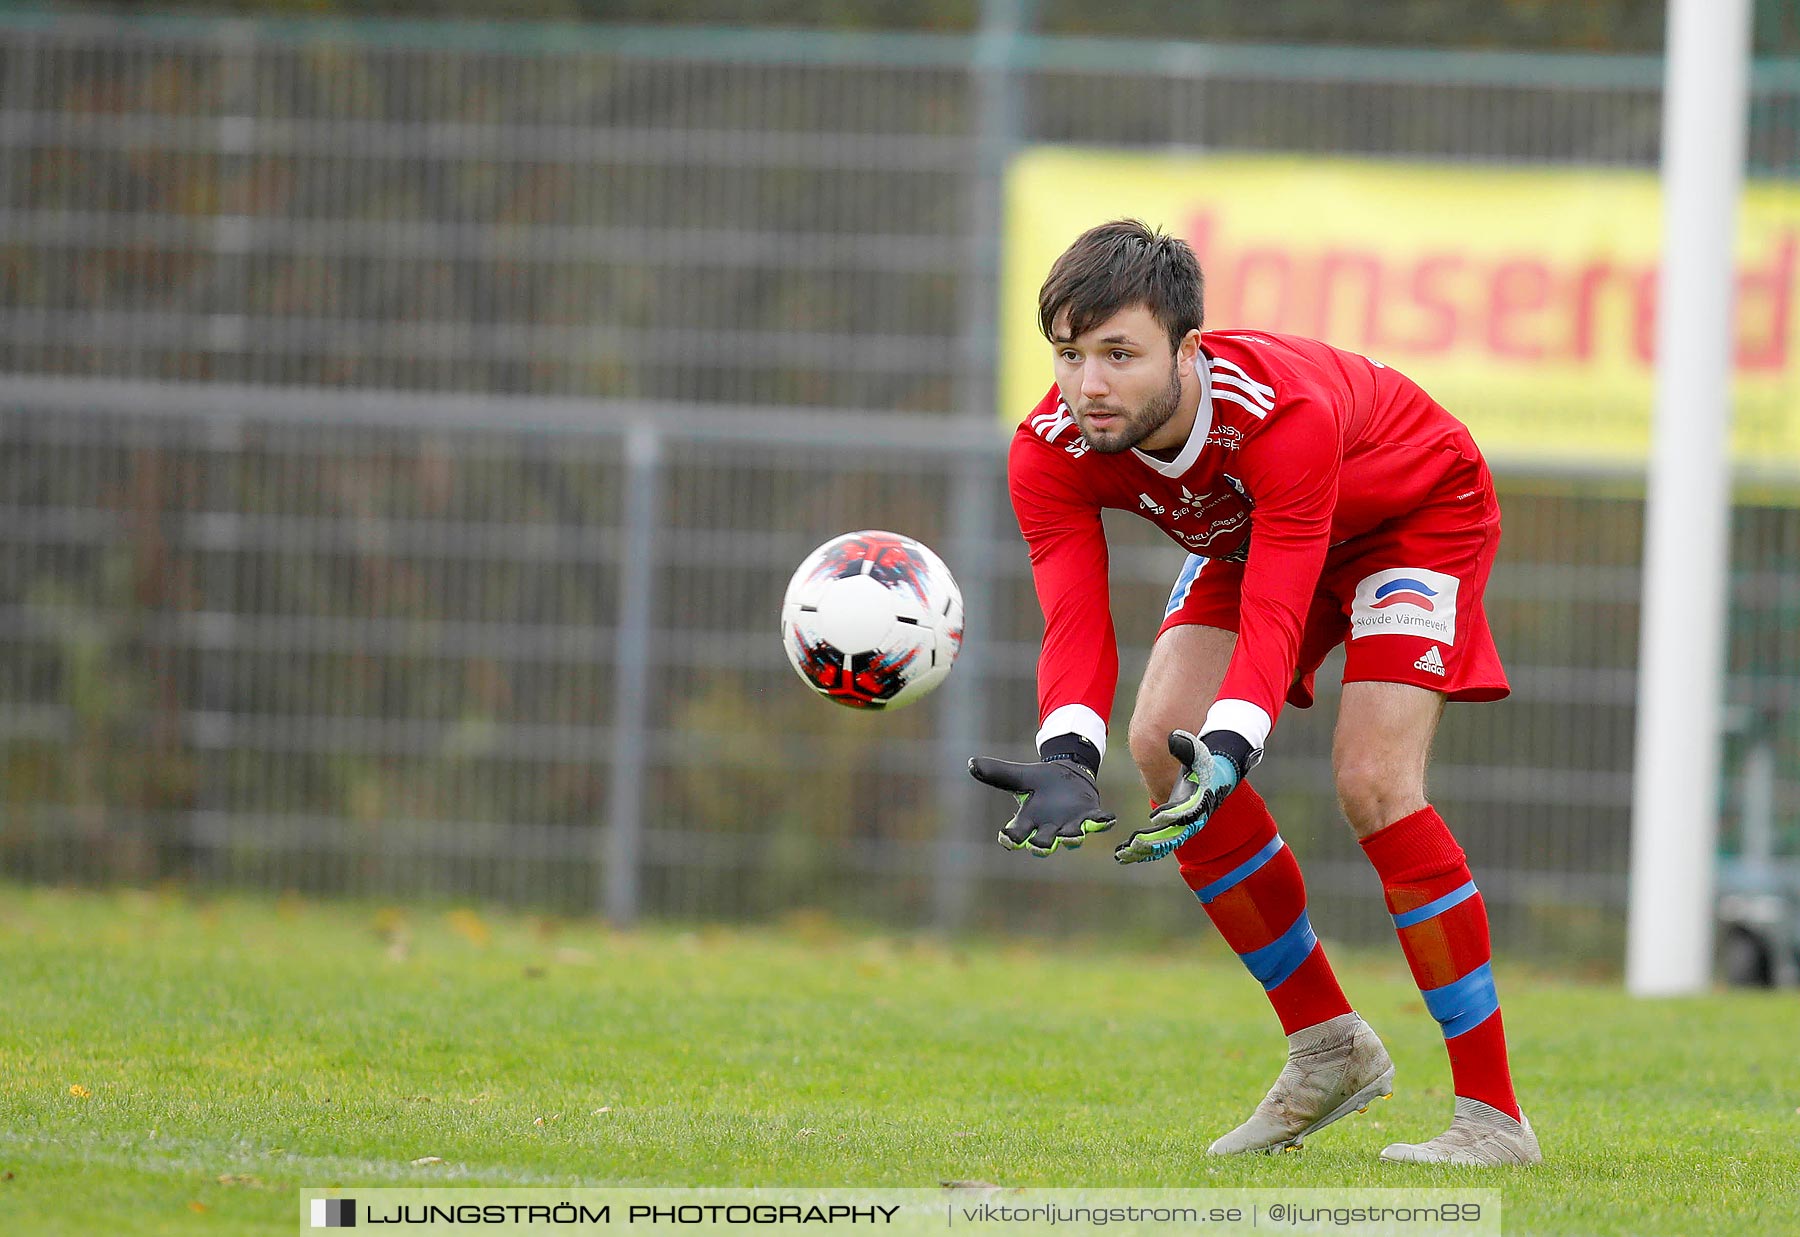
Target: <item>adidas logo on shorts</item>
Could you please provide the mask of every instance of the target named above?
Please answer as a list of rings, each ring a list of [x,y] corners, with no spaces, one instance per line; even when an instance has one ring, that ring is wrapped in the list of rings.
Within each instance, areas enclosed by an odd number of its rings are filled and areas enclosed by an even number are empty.
[[[1423,656],[1414,663],[1414,668],[1442,677],[1446,675],[1446,671],[1438,646],[1432,645]]]

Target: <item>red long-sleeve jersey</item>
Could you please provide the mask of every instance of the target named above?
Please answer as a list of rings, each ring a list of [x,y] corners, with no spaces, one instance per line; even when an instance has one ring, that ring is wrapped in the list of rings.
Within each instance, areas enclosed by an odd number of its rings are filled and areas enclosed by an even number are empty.
[[[1117,649],[1110,608],[1102,508],[1134,511],[1193,554],[1245,562],[1240,598],[1240,631],[1213,716],[1230,716],[1256,747],[1262,744],[1294,677],[1303,623],[1330,549],[1429,502],[1485,484],[1481,456],[1468,430],[1409,379],[1367,358],[1306,338],[1236,329],[1202,334],[1201,401],[1190,438],[1173,463],[1134,450],[1108,455],[1090,450],[1055,386],[1016,430],[1009,457],[1010,494],[1029,552],[1045,627],[1038,674],[1039,718],[1110,717],[1117,679]],[[1086,729],[1050,721],[1039,735]]]

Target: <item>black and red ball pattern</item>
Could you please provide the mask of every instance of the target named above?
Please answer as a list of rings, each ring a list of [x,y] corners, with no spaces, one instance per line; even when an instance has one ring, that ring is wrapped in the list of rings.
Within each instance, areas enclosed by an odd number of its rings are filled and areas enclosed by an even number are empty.
[[[828,697],[850,706],[868,709],[881,709],[906,685],[906,670],[918,656],[918,649],[862,653],[847,659],[841,651],[824,641],[798,636],[803,670],[809,681]]]
[[[929,566],[908,540],[890,534],[866,533],[842,539],[827,555],[813,572],[813,580],[839,579],[865,574],[887,586],[901,585],[910,589],[923,605],[931,605],[926,588]]]

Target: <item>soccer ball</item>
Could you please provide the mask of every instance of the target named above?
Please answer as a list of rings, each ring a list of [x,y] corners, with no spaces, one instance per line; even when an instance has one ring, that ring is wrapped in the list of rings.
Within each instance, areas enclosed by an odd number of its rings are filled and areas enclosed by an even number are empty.
[[[817,548],[798,568],[787,587],[782,610],[782,642],[795,671],[814,691],[847,707],[892,710],[927,696],[948,674],[963,638],[963,602],[958,586],[942,560],[919,541],[892,533],[872,530],[843,534]]]

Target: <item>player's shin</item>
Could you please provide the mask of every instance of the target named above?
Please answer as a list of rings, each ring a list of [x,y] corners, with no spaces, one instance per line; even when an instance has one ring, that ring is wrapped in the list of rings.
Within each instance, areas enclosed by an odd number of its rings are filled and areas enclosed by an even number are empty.
[[[1429,1009],[1442,1028],[1450,1060],[1455,1095],[1483,1102],[1516,1120],[1521,1115],[1510,1075],[1502,1018],[1493,979],[1488,917],[1462,851],[1436,810],[1428,806],[1362,839],[1362,847],[1381,879],[1386,902],[1409,965]]]
[[[1240,783],[1206,822],[1204,828],[1175,851],[1184,880],[1197,895],[1221,935],[1265,989],[1287,1035],[1352,1011],[1313,931],[1306,909],[1305,885],[1298,864],[1284,843],[1262,797],[1247,783]]]

